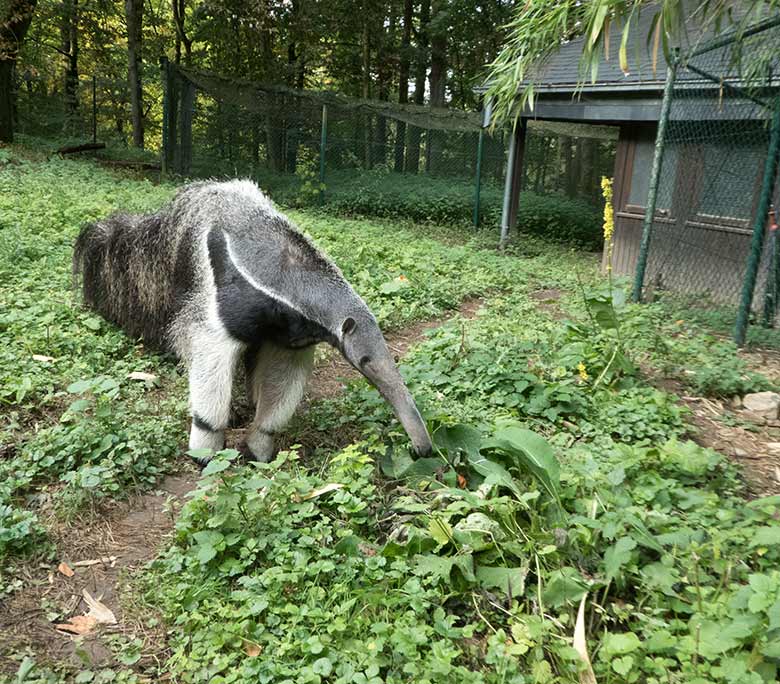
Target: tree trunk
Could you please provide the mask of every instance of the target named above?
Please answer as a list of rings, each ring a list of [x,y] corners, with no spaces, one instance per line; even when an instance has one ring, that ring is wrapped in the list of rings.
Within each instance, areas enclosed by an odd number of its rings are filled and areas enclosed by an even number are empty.
[[[404,0],[403,30],[400,55],[398,98],[400,104],[408,104],[408,97],[410,66],[410,49],[413,11],[413,0]],[[404,171],[404,156],[406,140],[406,122],[396,121],[396,135],[394,155],[394,171],[399,172]]]
[[[370,68],[370,36],[368,20],[368,8],[363,7],[365,14],[361,41],[362,49],[362,95],[363,99],[370,99],[370,85],[371,81]],[[364,167],[368,169],[371,165],[371,114],[361,115],[363,137],[363,151]]]
[[[433,10],[431,24],[431,50],[429,83],[430,89],[430,106],[435,107],[446,107],[445,91],[447,66],[447,32],[448,26],[447,17],[446,0],[437,0],[433,5]],[[427,136],[426,170],[431,173],[441,171],[441,161],[443,142],[443,137],[440,131],[429,130]]]
[[[64,129],[67,134],[74,136],[77,132],[78,102],[78,82],[79,78],[78,63],[79,52],[78,15],[78,0],[64,0],[62,10],[62,22],[60,27],[62,43],[62,48],[66,61],[64,88],[66,116]]]
[[[15,98],[14,85],[14,69],[19,50],[30,25],[37,0],[12,0],[2,5],[6,11],[0,16],[0,142],[13,142]]]
[[[184,46],[185,54],[184,62],[187,66],[191,66],[191,56],[193,40],[187,36],[185,28],[185,11],[186,9],[185,0],[172,0],[172,9],[174,24],[176,32],[175,51],[175,63],[180,65],[181,59],[181,47]]]
[[[143,149],[144,145],[143,99],[141,70],[142,64],[142,46],[143,0],[125,0],[125,6],[128,42],[128,80],[130,91],[132,128],[133,128],[133,146]]]
[[[382,34],[377,56],[378,86],[378,100],[383,101],[389,101],[389,86],[391,78],[391,66],[390,57],[394,50],[394,41],[397,19],[394,5],[391,5],[387,31]],[[386,116],[377,115],[374,131],[372,158],[372,165],[385,165],[387,161],[387,141],[388,133]]]
[[[430,22],[430,0],[422,0],[420,4],[420,25],[417,35],[417,45],[415,71],[415,82],[414,103],[420,105],[424,104],[425,84],[429,57],[428,50],[428,26]],[[409,133],[409,142],[406,165],[407,170],[413,173],[417,173],[419,168],[421,133],[421,129],[417,126],[411,126]]]

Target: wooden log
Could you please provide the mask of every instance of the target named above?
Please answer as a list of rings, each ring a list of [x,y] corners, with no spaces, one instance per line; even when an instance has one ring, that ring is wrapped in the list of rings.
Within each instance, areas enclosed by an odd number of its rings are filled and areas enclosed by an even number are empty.
[[[61,147],[56,152],[60,154],[70,154],[87,151],[93,151],[107,148],[105,142],[90,142],[78,145]]]

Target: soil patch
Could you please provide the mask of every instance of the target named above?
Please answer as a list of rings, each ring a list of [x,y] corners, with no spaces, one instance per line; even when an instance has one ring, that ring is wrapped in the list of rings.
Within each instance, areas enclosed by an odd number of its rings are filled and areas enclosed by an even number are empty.
[[[741,410],[739,401],[690,396],[680,381],[667,377],[660,378],[653,370],[642,368],[648,381],[664,391],[679,397],[679,402],[691,411],[689,421],[692,426],[691,437],[696,443],[723,453],[739,464],[751,498],[780,494],[780,421],[768,421],[757,418]],[[764,367],[755,366],[751,354],[744,355],[755,371],[764,372]]]
[[[50,533],[58,549],[58,556],[51,565],[22,565],[13,572],[24,584],[0,605],[0,623],[3,635],[0,645],[0,671],[15,672],[20,664],[10,656],[31,650],[49,662],[85,668],[84,655],[90,661],[89,666],[110,666],[115,660],[109,643],[116,634],[142,639],[145,644],[143,660],[157,657],[164,643],[163,634],[156,635],[148,622],[133,612],[133,606],[120,600],[124,585],[130,575],[151,560],[170,537],[174,520],[184,501],[184,495],[196,486],[200,474],[193,468],[165,477],[156,491],[121,502],[115,502],[85,514],[78,520],[51,528]],[[59,631],[53,626],[88,611],[83,596],[84,589],[115,613],[117,624],[99,627],[86,636],[76,637]],[[62,561],[75,573],[70,578],[57,569]]]

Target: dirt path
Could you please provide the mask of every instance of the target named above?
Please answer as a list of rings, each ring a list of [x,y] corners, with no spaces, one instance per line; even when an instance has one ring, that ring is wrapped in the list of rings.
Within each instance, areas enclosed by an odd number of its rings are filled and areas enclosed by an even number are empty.
[[[133,600],[133,593],[127,589],[133,574],[154,558],[170,537],[178,513],[185,501],[186,494],[197,486],[199,471],[186,462],[181,471],[164,479],[156,491],[121,502],[113,502],[68,524],[54,524],[50,532],[58,550],[56,562],[51,565],[20,564],[12,569],[13,576],[21,580],[23,586],[0,602],[0,672],[14,673],[20,664],[10,656],[32,652],[45,662],[84,668],[108,667],[116,661],[111,645],[116,635],[141,640],[144,644],[138,667],[164,662],[166,639],[161,627],[151,627],[149,618]],[[345,387],[343,379],[357,377],[357,373],[336,353],[330,354],[316,367],[307,392],[307,401],[337,396]],[[421,322],[387,335],[388,346],[398,359],[429,330],[440,326],[455,316],[472,319],[484,302],[480,299],[465,300],[454,315]],[[72,636],[53,627],[89,611],[83,594],[85,590],[114,613],[118,624],[101,626],[86,636]],[[56,567],[63,561],[74,574],[68,577]],[[239,438],[242,431],[234,430],[228,437],[229,443]]]

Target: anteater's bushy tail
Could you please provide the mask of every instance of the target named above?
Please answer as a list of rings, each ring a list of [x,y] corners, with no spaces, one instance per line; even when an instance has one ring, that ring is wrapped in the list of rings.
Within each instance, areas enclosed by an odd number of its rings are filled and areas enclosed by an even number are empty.
[[[76,240],[73,258],[74,283],[81,288],[84,303],[110,321],[117,324],[131,336],[143,338],[148,345],[165,349],[167,329],[181,299],[181,294],[190,284],[188,264],[177,266],[177,239],[165,230],[161,214],[142,216],[118,214],[99,222],[85,225]]]

